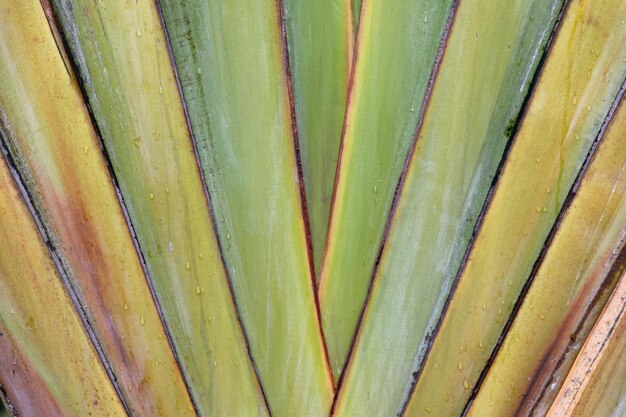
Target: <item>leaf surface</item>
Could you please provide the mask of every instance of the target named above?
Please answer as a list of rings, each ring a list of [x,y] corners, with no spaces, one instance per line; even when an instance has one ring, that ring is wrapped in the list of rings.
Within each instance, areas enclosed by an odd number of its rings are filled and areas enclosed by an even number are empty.
[[[626,400],[624,395],[626,391],[626,338],[626,275],[623,275],[612,296],[577,358],[575,363],[558,395],[557,399],[548,413],[547,417],[581,417],[585,416],[604,417],[616,417],[623,416],[626,412]]]
[[[588,332],[578,330],[582,323],[586,321],[600,294],[610,282],[613,263],[623,249],[626,233],[626,103],[623,99],[620,109],[614,116],[588,168],[581,179],[575,196],[569,201],[567,210],[557,224],[555,233],[518,311],[511,327],[489,370],[477,396],[469,408],[467,416],[501,416],[538,415],[533,404],[543,396],[543,391],[555,391],[563,381],[554,377],[554,371],[568,363],[567,356],[574,356],[581,339],[586,339]]]
[[[363,3],[362,20],[355,46],[354,69],[346,113],[326,249],[319,278],[321,311],[333,374],[338,377],[344,365],[368,289],[369,282],[376,260],[397,183],[400,176],[419,121],[430,76],[450,11],[452,0],[436,1],[432,0],[412,2],[394,0],[385,2],[367,1]]]
[[[519,129],[466,262],[459,275],[457,286],[442,320],[405,415],[410,416],[420,415],[428,408],[437,416],[457,416],[463,409],[485,364],[494,348],[521,291],[580,170],[595,142],[626,76],[626,26],[619,24],[626,16],[626,4],[619,1],[600,4],[574,0],[569,4],[525,113],[519,123]]]
[[[39,1],[24,1],[20,9],[4,5],[0,33],[3,47],[0,62],[0,132],[2,140],[19,172],[41,222],[74,291],[119,386],[126,406],[132,415],[143,416],[171,415],[194,416],[193,407],[155,305],[105,161],[78,86],[57,46]],[[33,315],[32,320],[44,319]]]
[[[560,9],[561,1],[521,1],[517,2],[467,1],[459,3],[422,123],[418,129],[416,146],[410,157],[397,199],[397,208],[389,220],[389,234],[373,276],[368,301],[346,370],[346,376],[336,404],[336,415],[361,414],[373,409],[382,416],[401,412],[410,392],[429,342],[471,238],[503,153],[515,127],[515,121],[529,89],[531,81]],[[390,401],[364,400],[372,391],[380,392]]]
[[[62,417],[96,415],[106,417],[126,417],[127,413],[87,333],[46,246],[3,157],[0,161],[0,238],[4,244],[0,247],[0,400],[5,400],[16,415]],[[35,8],[9,9],[6,3],[0,6],[0,32],[6,37],[7,20],[22,12],[37,15]]]
[[[249,357],[211,220],[210,213],[180,97],[157,7],[153,2],[100,2],[59,0],[54,3],[59,16],[107,154],[118,182],[152,284],[193,399],[200,415],[262,416],[268,414],[262,392]],[[129,300],[129,308],[137,300]]]
[[[210,196],[217,229],[243,323],[273,416],[325,416],[330,407],[332,388],[315,300],[312,260],[308,251],[294,134],[287,74],[286,44],[281,31],[281,3],[251,0],[221,3],[205,0],[194,2],[161,1],[163,12],[180,78],[206,185]]]
[[[315,269],[319,269],[326,238],[339,146],[345,109],[348,79],[352,55],[353,37],[350,0],[313,1],[307,0],[284,0],[285,11],[284,15],[288,44],[294,105],[297,124],[297,132],[302,166]]]

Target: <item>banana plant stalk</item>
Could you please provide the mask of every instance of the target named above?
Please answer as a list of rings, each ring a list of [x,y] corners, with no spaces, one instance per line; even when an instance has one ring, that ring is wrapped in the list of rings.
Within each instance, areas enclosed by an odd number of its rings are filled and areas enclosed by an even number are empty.
[[[518,417],[621,417],[626,411],[624,319],[626,259],[626,9],[625,0],[384,0],[150,0],[0,0],[0,399],[11,417],[293,417]]]

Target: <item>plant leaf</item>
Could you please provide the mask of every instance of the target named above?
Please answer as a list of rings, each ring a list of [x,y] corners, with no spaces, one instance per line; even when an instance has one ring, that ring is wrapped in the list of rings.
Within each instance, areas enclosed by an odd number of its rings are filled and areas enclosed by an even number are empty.
[[[477,396],[467,412],[467,416],[514,416],[536,414],[534,407],[545,391],[553,391],[563,383],[553,376],[556,367],[568,366],[567,356],[574,356],[577,350],[573,342],[587,337],[587,333],[577,330],[584,321],[591,320],[589,313],[598,301],[598,296],[611,281],[612,265],[623,247],[626,234],[626,175],[624,175],[626,155],[626,101],[622,100],[621,106],[604,136],[589,167],[582,178],[576,194],[571,201],[566,203],[568,207],[562,219],[557,221],[556,231],[509,331],[489,370]]]
[[[427,346],[469,242],[516,119],[529,88],[531,80],[560,9],[561,1],[527,1],[511,3],[467,0],[459,4],[423,122],[418,131],[416,147],[410,158],[397,202],[397,210],[391,219],[388,240],[382,251],[378,268],[374,273],[369,300],[346,372],[344,383],[336,404],[337,415],[362,414],[375,407],[377,414],[388,415],[400,412],[407,399]],[[389,402],[364,401],[370,391],[380,391]]]
[[[23,1],[20,9],[3,6],[0,33],[3,47],[0,51],[0,134],[26,186],[28,193],[65,273],[83,308],[97,340],[118,383],[126,406],[132,414],[145,416],[168,415],[191,416],[195,414],[183,380],[170,347],[145,277],[105,162],[99,150],[99,144],[76,81],[69,72],[56,44],[39,1]],[[44,319],[33,315],[32,320]]]
[[[374,266],[397,182],[413,139],[441,38],[444,32],[452,0],[434,0],[410,2],[409,1],[364,2],[361,25],[355,47],[354,70],[339,159],[335,192],[325,253],[319,279],[322,317],[333,372],[336,378],[342,370],[368,289],[369,279]]]
[[[284,0],[285,16],[296,119],[299,146],[300,150],[315,268],[319,269],[327,232],[339,145],[345,108],[348,77],[350,70],[353,40],[350,3],[346,0],[333,0],[329,2],[302,0]]]
[[[58,0],[55,5],[79,72],[132,223],[152,282],[193,399],[200,415],[267,415],[265,402],[249,357],[227,279],[195,156],[157,8],[153,2],[99,2]]]
[[[625,395],[626,391],[626,338],[626,273],[621,279],[612,296],[577,358],[575,363],[558,395],[557,399],[548,413],[547,417],[580,417],[584,416],[605,417],[616,417],[623,416],[626,411]]]
[[[37,228],[3,157],[0,163],[0,238],[4,243],[0,248],[0,400],[8,401],[15,415],[61,417],[94,415],[113,417],[123,417],[127,414],[79,317]],[[11,19],[19,17],[21,22],[34,22],[41,18],[33,7],[6,7],[7,3],[0,5],[0,31],[4,46]]]
[[[314,279],[307,247],[288,91],[286,47],[281,38],[280,3],[254,1],[219,3],[213,1],[181,2],[167,0],[161,2],[206,183],[214,210],[215,221],[243,323],[250,341],[250,346],[273,416],[317,416],[325,415],[330,407],[332,388],[314,297]]]
[[[585,159],[601,128],[626,75],[626,26],[619,24],[626,16],[626,4],[619,1],[592,4],[582,1],[574,1],[569,4],[552,48],[523,118],[481,226],[458,279],[458,283],[436,335],[405,416],[421,415],[427,407],[438,416],[458,415],[462,410],[505,325],[507,320]],[[583,30],[591,21],[595,30]]]

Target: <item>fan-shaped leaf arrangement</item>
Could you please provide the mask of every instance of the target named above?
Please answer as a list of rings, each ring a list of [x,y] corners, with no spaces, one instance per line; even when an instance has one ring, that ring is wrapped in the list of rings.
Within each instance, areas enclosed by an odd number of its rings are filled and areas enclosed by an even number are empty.
[[[82,417],[291,416],[391,417],[626,416],[625,310],[626,306],[626,5],[625,1],[545,0],[326,0],[196,0],[0,0],[0,395],[10,416]]]

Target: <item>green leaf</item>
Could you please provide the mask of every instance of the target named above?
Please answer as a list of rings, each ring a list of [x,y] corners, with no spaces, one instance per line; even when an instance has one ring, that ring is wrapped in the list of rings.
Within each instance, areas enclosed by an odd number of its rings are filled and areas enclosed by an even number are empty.
[[[480,374],[499,338],[507,320],[589,151],[597,137],[626,76],[626,26],[620,23],[626,16],[626,4],[618,0],[601,3],[572,2],[568,7],[524,115],[519,122],[519,128],[466,263],[459,275],[457,286],[438,330],[407,410],[407,416],[421,415],[427,407],[437,416],[458,415],[463,409]],[[594,22],[595,30],[587,30],[588,22]]]
[[[204,176],[214,210],[214,217],[243,323],[250,342],[250,346],[273,416],[325,416],[330,407],[332,388],[315,304],[314,283],[305,232],[288,88],[286,47],[281,36],[281,17],[275,3],[252,0],[221,3],[212,1],[182,2],[162,0],[164,16],[178,70]]]
[[[416,147],[410,158],[397,202],[397,209],[390,219],[389,236],[380,256],[379,266],[374,273],[369,299],[336,405],[337,415],[358,414],[374,407],[379,414],[390,415],[401,411],[406,403],[429,341],[452,285],[453,279],[461,263],[512,129],[530,85],[531,80],[559,11],[560,1],[544,0],[509,3],[482,0],[459,3],[422,123],[418,129]],[[382,390],[389,401],[385,403],[363,400],[371,390]],[[393,347],[388,346],[388,340],[394,340]]]
[[[337,181],[326,250],[319,278],[321,311],[333,372],[336,378],[342,370],[367,292],[372,269],[375,264],[395,188],[412,141],[422,108],[424,97],[452,1],[431,0],[410,2],[398,0],[383,2],[365,2],[358,37],[356,41],[354,63],[355,67],[348,104],[337,175]]]
[[[333,0],[329,2],[302,0],[285,0],[285,25],[287,34],[297,131],[300,150],[315,268],[319,269],[327,232],[339,145],[345,108],[348,78],[351,64],[353,39],[350,4],[347,0]]]
[[[101,2],[60,0],[55,2],[62,25],[115,175],[151,279],[192,397],[201,416],[210,416],[224,414],[252,416],[269,414],[248,353],[220,253],[184,113],[157,7],[153,2]],[[129,307],[140,300],[129,300]]]

